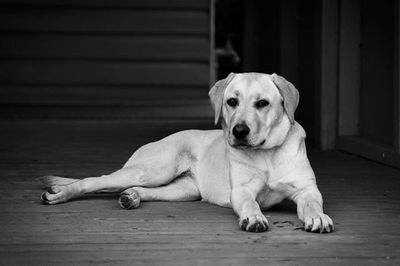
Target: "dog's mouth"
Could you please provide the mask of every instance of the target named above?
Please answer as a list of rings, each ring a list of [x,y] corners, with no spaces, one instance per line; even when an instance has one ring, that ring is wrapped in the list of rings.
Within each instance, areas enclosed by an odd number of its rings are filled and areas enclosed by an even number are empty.
[[[261,141],[259,144],[256,145],[253,145],[247,142],[239,141],[235,142],[232,146],[236,148],[243,149],[255,149],[259,148],[263,145],[265,144],[266,140]]]

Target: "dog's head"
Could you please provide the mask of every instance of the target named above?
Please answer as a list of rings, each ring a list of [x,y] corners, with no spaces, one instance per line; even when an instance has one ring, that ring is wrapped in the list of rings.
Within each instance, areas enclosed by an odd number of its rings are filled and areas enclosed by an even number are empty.
[[[244,149],[269,149],[282,144],[286,138],[291,126],[295,123],[294,118],[294,113],[299,101],[299,94],[296,88],[292,84],[282,77],[276,74],[248,73],[238,74],[230,73],[227,78],[218,81],[211,89],[209,94],[215,113],[215,123],[217,123],[222,116],[221,123],[229,144],[234,147]]]

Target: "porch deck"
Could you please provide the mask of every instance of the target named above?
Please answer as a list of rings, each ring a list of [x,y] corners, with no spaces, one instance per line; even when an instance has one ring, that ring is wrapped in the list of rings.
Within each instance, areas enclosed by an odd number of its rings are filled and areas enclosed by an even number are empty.
[[[34,178],[46,174],[54,174],[78,177],[99,175],[116,170],[124,163],[134,150],[143,144],[184,128],[208,128],[208,122],[160,122],[60,121],[2,121],[0,133],[0,264],[55,265],[100,264],[125,265],[263,265],[267,264],[284,265],[325,265],[329,264],[346,265],[400,265],[400,171],[355,156],[337,152],[309,151],[310,159],[316,173],[319,186],[325,200],[325,210],[335,222],[336,231],[331,234],[316,234],[303,231],[293,209],[278,208],[265,212],[272,229],[265,233],[249,233],[240,231],[236,218],[232,210],[211,205],[201,202],[146,202],[138,209],[128,211],[119,208],[117,201],[118,195],[100,195],[55,206],[42,205],[40,201],[41,188]]]

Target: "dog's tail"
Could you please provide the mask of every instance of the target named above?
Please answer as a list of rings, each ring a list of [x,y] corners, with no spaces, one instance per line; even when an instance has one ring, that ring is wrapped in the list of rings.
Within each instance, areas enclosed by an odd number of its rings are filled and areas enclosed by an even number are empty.
[[[79,180],[79,179],[68,178],[56,176],[43,176],[36,179],[43,184],[46,188],[48,188],[55,185],[67,185],[75,182]]]

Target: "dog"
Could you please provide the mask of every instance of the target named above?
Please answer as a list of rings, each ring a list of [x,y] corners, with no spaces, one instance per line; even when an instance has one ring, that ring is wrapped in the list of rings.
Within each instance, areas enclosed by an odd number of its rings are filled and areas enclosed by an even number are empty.
[[[73,179],[54,176],[46,176],[39,179],[48,190],[40,196],[45,204],[58,204],[90,193],[103,192],[120,192],[119,205],[126,209],[137,208],[141,201],[184,201],[201,200],[224,207],[232,208],[239,218],[239,227],[243,230],[251,232],[262,232],[268,230],[269,224],[262,212],[285,199],[290,199],[296,204],[298,217],[304,224],[304,230],[312,232],[332,232],[334,228],[331,218],[323,212],[323,202],[321,194],[317,187],[314,173],[307,157],[305,143],[306,134],[303,128],[295,121],[294,116],[299,100],[299,93],[292,83],[277,74],[247,73],[231,73],[224,79],[217,81],[208,93],[215,113],[215,124],[221,123],[222,129],[210,130],[187,130],[178,132],[158,141],[143,146],[136,151],[120,170],[107,175],[77,179]]]

